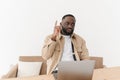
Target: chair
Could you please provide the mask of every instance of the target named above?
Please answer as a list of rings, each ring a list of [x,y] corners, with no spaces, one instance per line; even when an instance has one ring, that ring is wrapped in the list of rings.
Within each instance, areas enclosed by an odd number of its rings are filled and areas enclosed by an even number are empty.
[[[90,56],[90,60],[95,60],[95,69],[102,68],[104,68],[103,61],[103,57]]]
[[[20,56],[19,58],[19,62],[20,61],[30,62],[28,61],[33,62],[38,61],[43,62],[40,73],[40,75],[45,74],[46,74],[47,70],[47,66],[46,61],[41,57],[43,56]],[[18,64],[16,64],[16,65],[11,68],[11,70],[5,75],[1,77],[3,78],[13,78],[17,77]],[[102,68],[104,67],[103,62],[103,58],[101,57],[90,56],[90,60],[95,60],[95,69]]]
[[[42,57],[43,56],[20,56],[19,59],[19,61],[30,62],[43,62],[41,67],[40,74],[40,75],[45,74],[46,74],[47,67],[46,62]],[[8,73],[2,76],[2,78],[13,78],[17,77],[18,65],[17,63],[16,65],[12,67]]]

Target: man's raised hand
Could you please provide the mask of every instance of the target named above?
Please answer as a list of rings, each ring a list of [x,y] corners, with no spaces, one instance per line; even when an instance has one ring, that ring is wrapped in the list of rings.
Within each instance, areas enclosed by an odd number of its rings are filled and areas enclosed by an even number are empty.
[[[55,41],[56,41],[56,38],[60,32],[60,26],[57,25],[57,21],[55,22],[54,31],[52,35],[52,38],[51,39]]]

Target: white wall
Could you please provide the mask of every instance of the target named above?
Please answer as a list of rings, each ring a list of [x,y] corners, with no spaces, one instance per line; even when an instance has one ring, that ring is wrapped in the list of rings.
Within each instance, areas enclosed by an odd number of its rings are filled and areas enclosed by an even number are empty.
[[[58,20],[58,23],[64,14],[71,13],[77,18],[77,20],[75,32],[82,36],[85,40],[86,40],[90,55],[96,56],[100,56],[104,57],[104,64],[108,66],[119,66],[120,64],[119,60],[120,60],[119,56],[120,50],[119,51],[120,45],[120,40],[119,33],[120,35],[119,28],[120,25],[119,20],[120,22],[119,0],[113,0],[115,1],[109,0],[58,0],[0,0],[0,75],[4,74],[5,73],[9,70],[11,64],[16,64],[20,55],[41,55],[41,46],[42,48],[44,38],[49,34],[52,33],[55,21]]]

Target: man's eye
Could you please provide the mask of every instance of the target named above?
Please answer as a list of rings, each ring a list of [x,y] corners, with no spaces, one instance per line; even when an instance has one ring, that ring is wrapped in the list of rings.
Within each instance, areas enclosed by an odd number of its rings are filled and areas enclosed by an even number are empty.
[[[66,21],[65,25],[69,25],[68,21],[67,23]]]
[[[72,23],[71,26],[74,26],[75,24],[76,23]]]

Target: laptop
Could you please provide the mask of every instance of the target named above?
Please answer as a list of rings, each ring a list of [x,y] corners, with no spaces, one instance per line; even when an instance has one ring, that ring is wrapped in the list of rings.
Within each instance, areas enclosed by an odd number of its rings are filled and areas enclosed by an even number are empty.
[[[58,65],[58,69],[57,80],[92,80],[93,73],[94,69],[95,61],[93,60],[84,60],[82,61],[70,61],[60,62]]]

